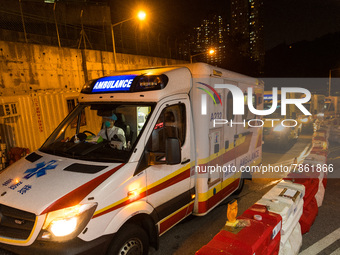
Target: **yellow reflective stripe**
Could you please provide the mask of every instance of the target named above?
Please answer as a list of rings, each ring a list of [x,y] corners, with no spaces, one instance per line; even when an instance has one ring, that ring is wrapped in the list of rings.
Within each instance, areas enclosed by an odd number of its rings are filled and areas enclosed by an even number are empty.
[[[188,164],[183,167],[182,167],[171,174],[149,185],[148,186],[141,189],[140,192],[141,193],[145,192],[145,191],[154,187],[183,172],[187,170],[190,163],[188,163]],[[95,216],[120,204],[125,202],[130,199],[127,197],[124,198],[116,202],[101,209],[95,212],[94,215]]]
[[[148,186],[147,185],[147,189],[150,189],[170,179],[178,175],[187,170],[188,170],[188,168],[190,164],[189,162],[188,164],[184,166],[172,173],[153,183]]]
[[[234,147],[234,142],[230,142],[229,145],[230,146],[226,149],[219,149],[221,150],[217,153],[212,154],[206,158],[200,159],[198,159],[198,163],[199,165],[206,164],[211,161],[222,155],[227,152],[234,148],[235,148],[245,142],[246,138],[247,137],[243,135],[241,133],[237,139],[236,140],[235,145]]]
[[[159,222],[160,224],[162,223],[177,213],[185,208],[190,206],[190,205],[194,203],[194,201],[190,202],[189,204],[185,205],[171,214],[166,217]]]
[[[216,186],[211,186],[213,187],[206,192],[204,193],[198,193],[198,202],[204,202],[208,200],[210,198],[214,196],[214,188],[216,191],[215,195],[219,192],[224,188],[231,184],[233,182],[238,178],[235,175],[238,173],[235,173],[228,178],[222,182],[222,186],[221,183],[216,184]]]
[[[114,207],[122,203],[127,201],[130,198],[126,197],[116,202],[101,209],[95,212],[93,216],[97,216],[96,215],[101,213],[112,208],[113,207]]]

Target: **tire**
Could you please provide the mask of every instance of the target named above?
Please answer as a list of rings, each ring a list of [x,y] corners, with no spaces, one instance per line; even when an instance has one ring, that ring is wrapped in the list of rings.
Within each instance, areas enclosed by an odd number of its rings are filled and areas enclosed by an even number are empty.
[[[111,245],[106,255],[144,255],[148,254],[149,246],[149,238],[147,234],[142,227],[132,224],[126,224],[116,233]]]
[[[235,190],[233,194],[237,195],[241,193],[243,189],[244,185],[244,180],[246,180],[242,177],[244,176],[241,176],[239,185],[237,189]]]

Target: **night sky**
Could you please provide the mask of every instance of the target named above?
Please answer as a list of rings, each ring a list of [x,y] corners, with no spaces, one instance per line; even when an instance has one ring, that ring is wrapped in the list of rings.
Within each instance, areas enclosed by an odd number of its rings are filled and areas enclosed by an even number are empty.
[[[266,49],[271,48],[284,41],[288,44],[304,40],[313,40],[328,33],[340,32],[340,1],[338,0],[265,0],[265,43]]]
[[[265,12],[264,22],[265,40],[265,48],[269,49],[283,42],[288,44],[304,40],[311,40],[329,33],[340,31],[340,0],[264,0]],[[227,16],[230,0],[143,0],[144,4],[149,10],[150,15],[149,25],[155,31],[173,34],[189,31],[195,26],[200,25],[202,20],[210,13],[215,13]],[[115,5],[121,10],[131,12],[132,7],[140,5],[141,1],[131,0],[115,1]]]

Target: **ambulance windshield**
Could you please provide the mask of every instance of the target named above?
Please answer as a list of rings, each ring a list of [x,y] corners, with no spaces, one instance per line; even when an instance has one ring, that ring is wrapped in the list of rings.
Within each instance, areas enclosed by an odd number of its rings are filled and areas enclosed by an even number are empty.
[[[86,103],[82,103],[75,108],[51,135],[40,149],[42,152],[79,159],[103,162],[126,162],[129,158],[147,122],[153,108],[155,104],[138,104]]]

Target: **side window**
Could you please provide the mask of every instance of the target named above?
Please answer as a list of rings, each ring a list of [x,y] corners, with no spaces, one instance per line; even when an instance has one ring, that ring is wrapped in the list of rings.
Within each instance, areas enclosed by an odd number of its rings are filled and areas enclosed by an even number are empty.
[[[14,116],[18,114],[17,105],[17,103],[9,103],[5,104],[0,104],[0,117],[10,117]]]
[[[165,147],[166,139],[169,137],[179,138],[181,145],[183,145],[185,141],[186,125],[186,113],[184,104],[179,104],[177,105],[173,105],[165,108],[160,115],[149,139],[147,146],[149,152],[165,152]]]
[[[244,108],[245,110],[244,115],[246,118],[246,120],[249,120],[255,118],[255,116],[250,110],[249,112],[248,101],[248,95],[245,95],[244,98]],[[256,95],[254,94],[252,94],[252,104],[255,108],[257,107],[256,102]]]
[[[257,94],[257,106],[261,105],[263,101],[263,98],[261,94]]]
[[[231,92],[229,91],[227,95],[227,112],[226,110],[227,114],[227,120],[229,121],[233,119],[234,118],[233,113],[233,97]]]

